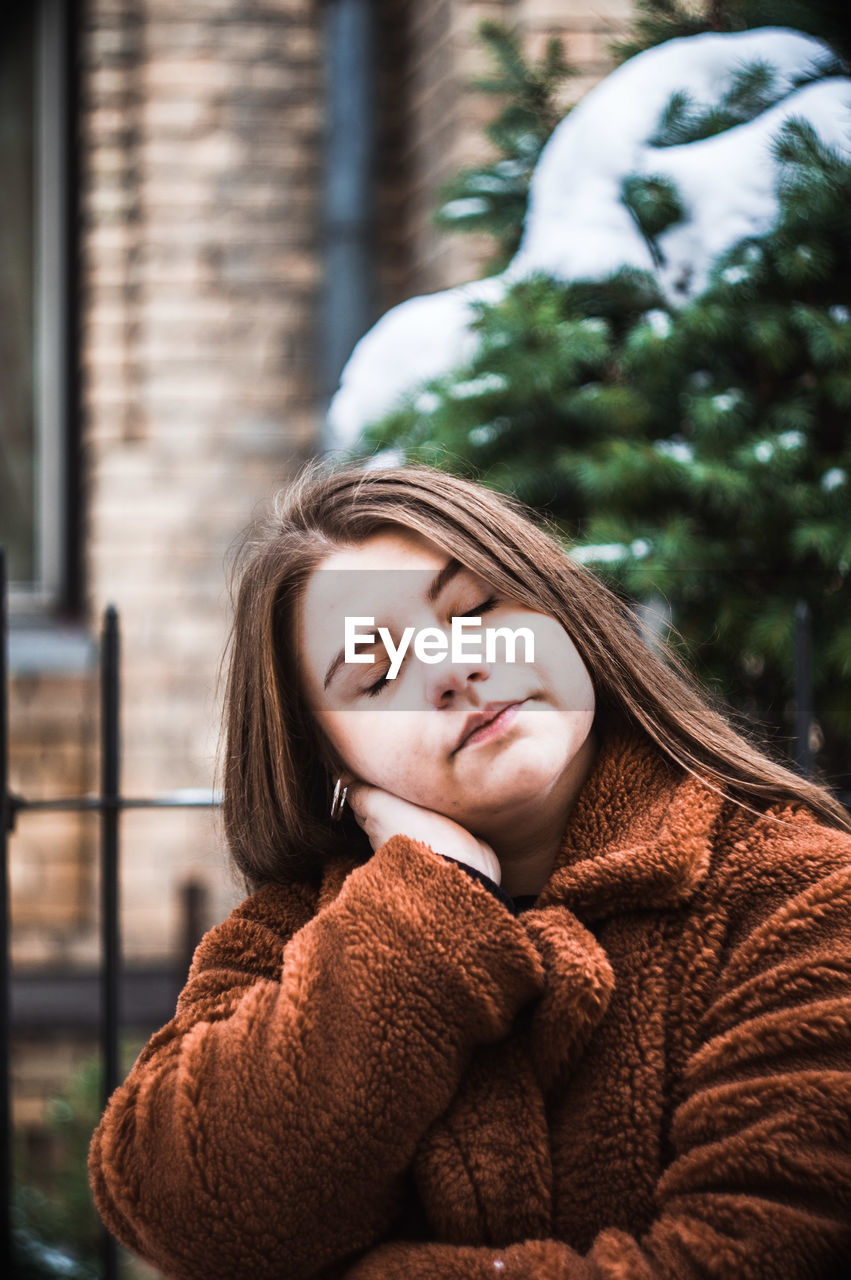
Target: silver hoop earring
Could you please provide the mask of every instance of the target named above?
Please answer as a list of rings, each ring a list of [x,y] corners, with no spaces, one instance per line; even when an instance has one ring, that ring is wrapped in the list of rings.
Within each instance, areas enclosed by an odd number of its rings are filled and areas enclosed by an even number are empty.
[[[342,785],[342,779],[338,777],[336,783],[330,809],[330,816],[332,821],[338,821],[341,819],[345,805],[348,787]]]

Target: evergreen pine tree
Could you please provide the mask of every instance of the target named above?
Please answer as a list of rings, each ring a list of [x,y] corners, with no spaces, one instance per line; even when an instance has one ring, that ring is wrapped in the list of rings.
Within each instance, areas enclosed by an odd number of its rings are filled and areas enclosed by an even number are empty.
[[[805,600],[813,617],[817,763],[826,778],[841,789],[851,787],[851,503],[851,311],[851,164],[825,147],[807,125],[790,120],[776,141],[780,213],[770,233],[740,242],[714,264],[708,286],[686,306],[672,309],[652,274],[623,270],[606,279],[561,283],[543,276],[515,283],[500,303],[478,307],[479,348],[470,364],[417,389],[367,434],[364,449],[393,446],[517,495],[556,520],[575,555],[636,601],[663,599],[673,618],[672,642],[681,644],[709,688],[789,747],[794,715],[793,660],[796,603]],[[750,120],[777,99],[771,72],[756,64],[745,68],[710,112],[697,110],[685,96],[672,101],[659,125],[657,146],[680,145]],[[622,198],[653,252],[659,236],[682,216],[677,191],[663,180],[632,176],[623,183]],[[645,7],[673,18],[681,11],[675,0],[654,0]],[[707,5],[725,20],[759,5]],[[826,3],[810,6],[819,20],[832,7]]]
[[[851,62],[851,18],[846,0],[636,0],[637,17],[631,37],[614,45],[613,51],[621,60],[672,38],[685,37],[710,31],[731,32],[763,27],[784,27],[820,38],[830,45],[846,68]]]

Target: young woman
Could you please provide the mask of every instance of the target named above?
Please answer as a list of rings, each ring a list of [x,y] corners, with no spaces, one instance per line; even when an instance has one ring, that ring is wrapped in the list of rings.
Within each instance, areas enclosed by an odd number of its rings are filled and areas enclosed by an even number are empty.
[[[230,847],[252,895],[200,943],[174,1019],[152,1039],[111,1101],[92,1142],[90,1168],[96,1204],[114,1235],[170,1277],[381,1280],[814,1280],[845,1275],[851,1248],[851,846],[847,814],[827,793],[769,760],[711,709],[674,659],[644,645],[629,608],[574,562],[521,506],[478,485],[420,466],[372,470],[311,464],[287,491],[268,531],[250,546],[236,606],[227,695],[224,812]]]

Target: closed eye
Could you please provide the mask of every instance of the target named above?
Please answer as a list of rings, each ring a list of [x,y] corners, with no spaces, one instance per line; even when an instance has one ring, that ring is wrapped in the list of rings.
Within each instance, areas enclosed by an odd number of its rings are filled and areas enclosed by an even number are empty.
[[[466,617],[477,617],[492,610],[499,604],[499,598],[492,596],[474,608],[459,616]]]
[[[381,692],[388,683],[388,677],[386,673],[379,680],[362,691],[369,697],[374,697],[381,693]]]

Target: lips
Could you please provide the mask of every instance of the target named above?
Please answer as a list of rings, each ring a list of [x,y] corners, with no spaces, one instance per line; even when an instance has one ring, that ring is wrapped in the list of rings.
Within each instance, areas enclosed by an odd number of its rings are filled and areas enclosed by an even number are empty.
[[[465,743],[477,730],[490,723],[508,707],[520,705],[521,700],[513,700],[504,702],[486,704],[482,711],[468,716],[461,733],[452,752],[453,755],[462,748]]]

